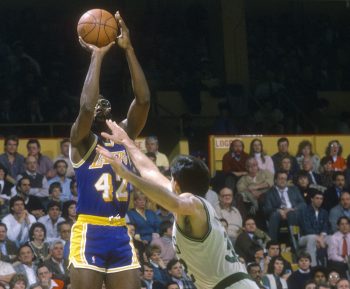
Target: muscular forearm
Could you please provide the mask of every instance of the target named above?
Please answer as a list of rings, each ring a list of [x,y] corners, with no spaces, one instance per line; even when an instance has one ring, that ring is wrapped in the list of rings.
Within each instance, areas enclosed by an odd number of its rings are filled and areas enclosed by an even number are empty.
[[[125,51],[128,64],[131,76],[132,84],[133,89],[137,104],[148,104],[150,100],[150,93],[147,81],[146,80],[144,73],[139,63],[132,47],[130,47]]]
[[[93,112],[99,97],[99,83],[100,73],[102,61],[102,56],[98,53],[94,52],[91,56],[91,60],[88,72],[86,76],[84,84],[80,101],[80,107],[88,110]]]

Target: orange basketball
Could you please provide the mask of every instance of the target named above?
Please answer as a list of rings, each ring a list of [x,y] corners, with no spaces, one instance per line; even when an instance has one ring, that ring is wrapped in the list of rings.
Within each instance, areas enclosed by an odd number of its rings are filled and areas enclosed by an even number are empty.
[[[92,9],[83,14],[80,19],[77,26],[77,31],[79,36],[86,42],[90,44],[94,45],[98,47],[102,47],[107,45],[111,42],[115,40],[117,35],[117,23],[114,16],[106,10],[100,9]]]

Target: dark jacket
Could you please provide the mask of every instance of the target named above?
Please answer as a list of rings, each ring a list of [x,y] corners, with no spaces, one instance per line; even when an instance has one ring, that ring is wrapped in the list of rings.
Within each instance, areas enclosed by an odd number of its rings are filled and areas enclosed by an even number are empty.
[[[299,222],[301,233],[302,236],[307,235],[315,235],[313,234],[320,235],[318,234],[325,232],[323,233],[329,234],[330,230],[329,220],[328,216],[328,212],[324,209],[320,208],[319,211],[318,216],[316,219],[315,210],[311,205],[310,205],[301,211]]]

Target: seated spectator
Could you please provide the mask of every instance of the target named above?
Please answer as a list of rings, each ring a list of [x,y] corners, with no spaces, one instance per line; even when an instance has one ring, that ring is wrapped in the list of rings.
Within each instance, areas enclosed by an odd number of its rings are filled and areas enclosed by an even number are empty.
[[[258,263],[249,263],[247,267],[247,271],[253,281],[255,281],[257,285],[260,289],[266,289],[262,282],[262,274],[261,269]]]
[[[312,266],[316,266],[318,263],[316,251],[321,250],[326,248],[327,235],[329,234],[330,230],[328,216],[328,212],[324,209],[321,208],[323,201],[323,194],[319,191],[315,190],[311,198],[311,204],[309,205],[300,212],[300,218],[299,223],[301,236],[299,240],[299,246],[306,246],[306,251],[311,257],[311,262]]]
[[[293,186],[294,184],[295,176],[297,175],[296,171],[294,174],[292,171],[292,160],[289,155],[282,157],[279,168],[276,168],[276,171],[281,170],[286,172],[287,174],[287,185],[289,186]]]
[[[289,226],[298,225],[298,216],[300,212],[306,205],[304,200],[299,191],[296,187],[287,187],[287,173],[283,171],[277,171],[275,174],[275,186],[269,189],[266,193],[265,203],[264,207],[264,211],[268,219],[269,225],[269,235],[272,240],[278,240],[279,231],[280,225],[282,221],[286,221]]]
[[[327,270],[325,267],[321,266],[316,266],[311,269],[311,279],[317,284],[315,285],[328,284],[326,283],[327,279],[326,278],[327,274]]]
[[[242,225],[242,218],[240,213],[237,208],[234,207],[233,202],[233,193],[231,189],[227,187],[225,187],[220,190],[219,197],[219,204],[214,208],[219,218],[225,218],[228,223],[228,235],[232,242],[234,243],[238,235],[238,231],[239,231]]]
[[[303,161],[306,157],[311,159],[312,166],[312,170],[315,174],[319,172],[320,160],[319,156],[313,152],[312,148],[312,144],[309,140],[304,140],[300,142],[298,146],[298,150],[296,155],[296,159],[300,169],[304,169],[305,171],[305,168],[303,168]]]
[[[70,189],[72,198],[71,199],[77,202],[78,200],[77,184],[75,179],[72,179],[71,183],[70,184]]]
[[[345,178],[343,173],[341,172],[335,172],[333,176],[333,186],[327,189],[324,194],[324,208],[328,211],[329,211],[339,203],[340,198],[341,194],[345,189]]]
[[[7,227],[4,223],[0,223],[0,260],[4,261],[5,262],[13,263],[17,258],[17,248],[16,243],[8,239],[7,234]]]
[[[146,255],[146,252],[147,244],[146,244],[140,239],[140,235],[137,235],[135,234],[136,230],[136,225],[131,223],[127,223],[128,233],[132,239],[140,264],[147,263],[148,263],[148,259]]]
[[[39,280],[38,285],[42,286],[42,288],[57,289],[61,289],[65,288],[65,285],[63,281],[58,279],[53,279],[52,276],[53,275],[49,268],[43,264],[42,264],[38,266],[37,271],[37,275]]]
[[[16,273],[13,267],[10,263],[0,260],[0,284],[4,285],[4,289],[8,288],[9,283],[12,278]],[[0,257],[2,257],[2,253],[0,251]]]
[[[320,175],[314,171],[313,164],[313,160],[309,157],[304,157],[302,161],[302,170],[307,173],[309,178],[310,184],[319,185],[320,183]]]
[[[156,214],[160,220],[162,222],[166,221],[170,221],[172,224],[174,221],[174,215],[170,212],[164,208],[157,204],[156,205],[157,209]]]
[[[167,265],[167,269],[170,279],[169,281],[173,281],[177,283],[178,284],[180,288],[193,289],[197,287],[194,284],[189,278],[185,278],[184,276],[184,272],[183,268],[181,264],[178,259],[173,259],[172,261],[171,259]]]
[[[55,183],[51,183],[49,187],[49,197],[47,201],[47,203],[51,202],[55,202],[59,204],[60,206],[60,210],[62,210],[63,204],[63,203],[61,200],[62,188],[60,183],[58,182],[53,182]],[[47,205],[46,206],[47,208]]]
[[[292,267],[291,266],[290,262],[289,262],[281,256],[281,250],[280,243],[277,241],[271,240],[267,242],[266,247],[267,252],[266,257],[266,261],[268,262],[264,262],[268,265],[273,257],[277,257],[277,256],[282,258],[284,262],[284,274],[290,274],[287,272],[291,272]]]
[[[334,171],[344,171],[346,168],[346,164],[345,160],[342,156],[342,147],[338,140],[333,140],[329,142],[325,152],[325,155],[331,157],[333,162],[332,165]]]
[[[179,285],[175,282],[173,281],[171,281],[167,283],[165,287],[167,289],[180,289]]]
[[[275,171],[280,170],[282,166],[282,159],[287,156],[291,159],[291,164],[290,173],[293,175],[299,170],[298,165],[296,158],[289,153],[289,141],[287,138],[283,137],[279,139],[278,138],[277,144],[278,148],[278,152],[272,156],[273,164],[274,162]]]
[[[145,141],[145,145],[147,152],[151,152],[155,153],[156,157],[156,164],[159,169],[160,167],[160,171],[167,171],[169,168],[169,162],[167,157],[165,154],[161,153],[158,151],[159,147],[158,138],[155,136],[148,136]]]
[[[341,195],[339,204],[330,210],[329,219],[331,227],[331,230],[334,234],[337,230],[337,223],[339,219],[339,218],[344,216],[348,218],[350,218],[350,193],[346,191],[344,191]]]
[[[51,178],[48,182],[49,187],[52,183],[58,182],[61,185],[62,191],[60,198],[62,202],[63,202],[67,201],[71,199],[71,192],[70,187],[71,179],[67,177],[67,171],[68,165],[66,161],[64,160],[58,160],[54,163],[53,167],[55,172],[55,177]]]
[[[347,264],[350,253],[350,223],[348,217],[343,216],[338,219],[337,224],[338,229],[330,238],[328,245],[328,266],[337,270],[342,278],[346,278],[348,269],[348,265]]]
[[[17,176],[18,175],[23,173],[24,171],[24,164],[25,160],[23,155],[19,154],[17,150],[18,150],[19,141],[18,137],[14,135],[10,135],[5,138],[4,143],[4,153],[0,155],[0,164],[4,167],[8,174],[7,176],[7,180],[11,182],[13,184],[15,184]]]
[[[163,261],[161,257],[161,248],[157,245],[151,245],[146,249],[146,254],[150,264],[153,269],[154,276],[153,279],[163,284],[166,284],[167,280],[167,275],[166,266]]]
[[[296,289],[303,288],[307,281],[311,279],[311,262],[312,258],[311,258],[310,254],[303,252],[299,254],[297,261],[298,265],[298,269],[291,274],[287,280],[288,288],[289,289]]]
[[[273,162],[271,157],[267,155],[266,154],[263,149],[263,144],[261,140],[259,139],[253,139],[250,144],[250,149],[249,156],[253,157],[257,160],[259,169],[261,170],[265,170],[269,171],[272,175],[275,173],[275,170]]]
[[[26,278],[28,282],[28,286],[30,286],[36,283],[37,283],[36,266],[33,261],[34,261],[34,254],[32,248],[27,244],[25,244],[20,246],[18,253],[18,258],[20,262],[18,264],[14,265],[14,270],[18,273],[23,274]]]
[[[28,238],[29,229],[32,224],[36,222],[36,220],[34,216],[30,214],[25,210],[25,206],[23,198],[19,197],[20,196],[16,196],[10,199],[10,205],[10,214],[9,214],[3,218],[2,222],[7,226],[8,230],[7,234],[9,239],[14,242],[19,246],[27,242]]]
[[[268,266],[267,275],[263,276],[262,281],[265,286],[271,289],[286,289],[288,288],[286,280],[282,277],[284,270],[284,262],[282,258],[277,256],[272,258]]]
[[[338,271],[333,269],[331,269],[328,274],[328,279],[327,281],[328,283],[331,287],[331,289],[336,289],[336,285],[339,280],[340,280],[340,276]]]
[[[51,243],[50,248],[50,252],[51,258],[50,258],[44,262],[45,265],[49,270],[52,274],[53,278],[56,279],[62,280],[66,286],[69,284],[69,278],[68,263],[64,260],[63,256],[64,247],[63,249],[63,244],[60,240],[56,240]]]
[[[264,254],[264,249],[258,245],[252,248],[252,252],[254,256],[254,258],[253,262],[259,264],[259,265],[265,275],[267,272],[267,271],[269,260],[266,259],[269,259],[265,257]]]
[[[30,192],[31,186],[29,177],[25,176],[24,175],[17,183],[16,188],[17,196],[19,196],[23,198],[25,205],[25,209],[37,219],[41,217],[45,214],[45,210],[43,205],[39,198],[30,194]]]
[[[334,171],[332,165],[333,161],[331,157],[324,157],[321,159],[320,166],[320,185],[325,187],[328,188],[332,186],[333,184],[333,177]]]
[[[242,195],[243,201],[247,207],[247,212],[248,210],[251,215],[255,215],[264,202],[265,196],[266,191],[273,185],[273,175],[268,171],[259,169],[257,160],[253,157],[249,157],[246,162],[246,169],[248,173],[240,178],[237,184],[237,192]]]
[[[161,253],[160,258],[163,260],[165,267],[171,259],[174,259],[176,255],[175,250],[172,244],[172,237],[173,223],[169,221],[163,221],[160,225],[160,237],[153,237],[151,245],[155,245],[159,246],[161,250]]]
[[[350,288],[350,284],[349,280],[348,280],[344,278],[345,279],[341,279],[337,282],[336,286],[336,289],[348,289]]]
[[[7,179],[7,172],[5,168],[0,164],[0,201],[7,204],[9,203],[5,201],[9,201],[11,197],[11,190],[14,185],[10,182]]]
[[[240,177],[247,174],[246,167],[246,163],[248,156],[244,151],[244,144],[240,139],[236,139],[231,142],[230,147],[228,152],[224,154],[222,161],[222,169],[226,176],[226,186],[230,187],[235,192],[236,184]]]
[[[40,142],[36,139],[29,139],[26,146],[27,146],[28,156],[32,156],[36,159],[37,163],[37,173],[38,173],[44,176],[48,179],[50,179],[55,176],[55,173],[53,169],[53,165],[52,160],[48,157],[44,155],[41,154],[41,147]]]
[[[67,201],[63,203],[62,213],[62,217],[68,222],[72,225],[76,222],[77,218],[76,207],[76,201],[72,200],[71,201]]]
[[[146,244],[149,244],[152,240],[152,234],[159,234],[159,230],[160,220],[156,214],[152,210],[146,209],[146,205],[147,199],[143,193],[139,191],[134,191],[134,209],[129,210],[127,213],[130,222],[136,225],[136,235],[139,235],[141,240]]]
[[[47,180],[45,176],[38,173],[37,172],[37,167],[38,165],[36,159],[32,156],[28,156],[25,160],[25,172],[22,174],[17,176],[17,180],[18,180],[25,176],[29,178],[31,187],[30,190],[30,195],[36,196],[41,198],[41,200],[42,200],[48,197],[48,185]]]
[[[316,283],[312,280],[310,280],[306,282],[304,288],[302,289],[316,289]]]
[[[29,231],[29,240],[28,245],[32,248],[35,258],[34,264],[37,265],[42,262],[46,260],[49,256],[49,243],[45,241],[46,237],[46,230],[45,226],[41,223],[37,222],[32,225]]]
[[[58,160],[63,160],[66,162],[67,166],[67,171],[66,175],[69,179],[70,178],[74,177],[75,173],[69,156],[69,152],[70,140],[71,139],[65,138],[60,141],[60,154],[54,159],[53,163],[54,163]]]
[[[26,274],[22,273],[17,273],[19,274],[15,274],[11,279],[9,283],[10,289],[22,289],[27,288],[29,284],[28,285],[28,280]]]
[[[141,272],[142,272],[141,279],[141,285],[142,289],[143,287],[147,289],[165,289],[164,284],[154,279],[154,270],[151,264],[147,263],[145,263],[142,265]]]
[[[236,239],[235,246],[235,250],[238,255],[244,259],[246,263],[253,262],[254,260],[254,256],[252,250],[255,246],[259,246],[265,249],[266,243],[271,239],[264,231],[257,229],[255,221],[252,217],[248,217],[243,224],[243,229]]]
[[[71,228],[71,224],[68,222],[62,222],[58,224],[59,238],[58,240],[62,241],[62,242],[64,246],[64,259],[68,261],[70,248],[70,244]]]
[[[47,241],[50,242],[58,238],[58,230],[57,228],[58,224],[65,221],[61,216],[60,218],[61,212],[60,205],[58,202],[52,201],[48,203],[48,211],[47,215],[43,216],[37,221],[41,223],[45,226],[47,235]]]

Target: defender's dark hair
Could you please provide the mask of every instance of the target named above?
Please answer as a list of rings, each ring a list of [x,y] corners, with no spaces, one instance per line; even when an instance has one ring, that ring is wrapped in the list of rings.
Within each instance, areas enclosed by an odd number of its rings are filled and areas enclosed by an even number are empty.
[[[173,161],[170,168],[171,174],[174,179],[179,185],[182,192],[187,192],[192,193],[199,196],[205,196],[209,188],[210,176],[208,168],[204,162],[199,159],[192,156],[182,155],[178,155]]]

